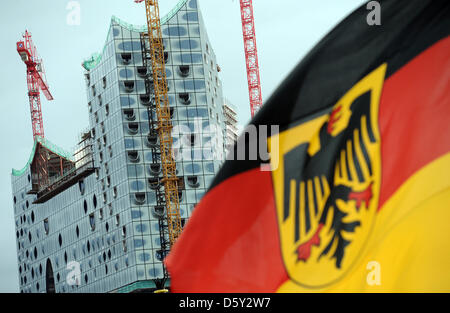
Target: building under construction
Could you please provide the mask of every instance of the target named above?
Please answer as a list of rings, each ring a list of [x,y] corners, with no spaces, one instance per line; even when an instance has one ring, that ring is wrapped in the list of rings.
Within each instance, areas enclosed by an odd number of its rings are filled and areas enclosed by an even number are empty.
[[[227,153],[231,152],[235,142],[237,142],[239,132],[238,128],[237,109],[227,98],[223,98],[223,109],[225,128],[225,141],[227,149]]]
[[[170,249],[170,242],[164,194],[164,178],[157,109],[155,105],[155,83],[151,63],[151,49],[146,26],[133,26],[113,16],[103,51],[84,62],[89,118],[89,128],[80,135],[78,148],[72,153],[65,152],[41,136],[36,136],[30,158],[24,169],[12,171],[12,186],[15,217],[20,287],[21,292],[122,292],[149,291],[170,287],[170,279],[162,261]],[[172,127],[172,156],[176,163],[176,182],[179,205],[178,211],[181,228],[185,224],[221,165],[224,155],[225,122],[221,81],[218,76],[220,69],[208,38],[198,5],[198,0],[181,0],[169,14],[161,19],[161,26],[168,100]]]

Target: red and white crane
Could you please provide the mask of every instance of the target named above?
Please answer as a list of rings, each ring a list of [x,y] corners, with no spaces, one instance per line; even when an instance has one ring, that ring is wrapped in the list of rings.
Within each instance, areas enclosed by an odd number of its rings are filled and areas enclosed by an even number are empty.
[[[240,0],[240,4],[242,25],[244,45],[247,73],[251,116],[253,117],[262,105],[262,100],[260,80],[258,60],[256,40],[255,31],[253,9],[252,0]]]
[[[26,30],[23,36],[24,40],[17,42],[17,51],[26,66],[27,80],[29,101],[30,103],[31,118],[33,130],[33,136],[34,140],[38,136],[44,138],[44,131],[40,98],[40,89],[48,100],[54,100],[49,90],[49,87],[46,81],[45,72],[42,64],[42,60],[38,57],[36,50],[31,38],[31,34]]]

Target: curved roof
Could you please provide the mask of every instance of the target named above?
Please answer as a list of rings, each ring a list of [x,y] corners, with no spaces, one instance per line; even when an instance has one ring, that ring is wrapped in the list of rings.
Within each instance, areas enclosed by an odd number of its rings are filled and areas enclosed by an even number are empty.
[[[18,170],[12,169],[12,175],[15,176],[20,176],[24,174],[25,172],[29,167],[33,161],[38,143],[40,144],[52,152],[66,159],[73,161],[73,156],[59,147],[55,145],[46,139],[39,136],[36,136],[32,150],[28,161],[26,165],[20,170]]]
[[[87,60],[83,61],[82,65],[86,70],[90,70],[96,67],[100,63],[105,48],[107,47],[105,43],[102,53],[93,53]],[[131,31],[138,32],[145,32],[148,30],[147,25],[136,25],[130,24],[122,20],[115,16],[112,16],[111,21],[116,23],[125,28]],[[166,23],[185,5],[188,0],[180,0],[174,8],[167,14],[161,18],[161,25]],[[107,37],[109,37],[109,32]]]

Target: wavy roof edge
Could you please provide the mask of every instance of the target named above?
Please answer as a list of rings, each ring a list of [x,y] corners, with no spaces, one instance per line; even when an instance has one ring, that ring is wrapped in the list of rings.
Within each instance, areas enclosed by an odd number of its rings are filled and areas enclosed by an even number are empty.
[[[87,60],[83,61],[82,65],[86,70],[90,70],[96,67],[101,61],[103,53],[106,47],[106,42],[105,44],[102,53],[97,52],[92,54]],[[115,22],[121,26],[131,31],[140,32],[144,32],[148,30],[147,25],[135,25],[128,23],[113,15],[111,19],[112,22]],[[166,23],[186,4],[188,0],[180,0],[174,8],[167,14],[161,18],[161,25]],[[108,33],[107,38],[109,37],[109,32]]]
[[[30,156],[28,161],[24,167],[20,170],[12,169],[12,175],[15,176],[22,176],[31,164],[34,158],[37,146],[38,142],[39,143],[46,148],[52,152],[62,157],[71,161],[73,161],[73,157],[72,154],[64,150],[56,145],[52,143],[48,140],[39,136],[36,136]]]

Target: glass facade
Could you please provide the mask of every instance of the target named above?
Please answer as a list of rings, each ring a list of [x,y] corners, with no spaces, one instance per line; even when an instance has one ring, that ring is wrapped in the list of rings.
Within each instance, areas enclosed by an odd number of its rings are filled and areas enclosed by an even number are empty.
[[[160,253],[161,243],[154,185],[162,175],[161,168],[154,167],[152,147],[158,140],[149,136],[151,116],[152,94],[148,92],[148,83],[151,79],[151,68],[144,67],[142,33],[145,27],[132,26],[113,16],[103,52],[85,63],[90,129],[95,171],[41,204],[33,204],[37,195],[27,193],[32,187],[31,178],[33,174],[30,165],[18,175],[12,175],[13,198],[15,215],[20,287],[22,292],[67,292],[109,292],[140,285],[152,288],[154,280],[164,276]],[[173,134],[177,165],[177,176],[183,181],[180,193],[180,211],[183,224],[188,220],[195,206],[203,196],[223,160],[224,134],[223,96],[215,55],[210,45],[196,0],[182,0],[163,22],[162,27],[171,112],[174,129]],[[72,274],[79,269],[81,281],[71,281]]]

